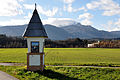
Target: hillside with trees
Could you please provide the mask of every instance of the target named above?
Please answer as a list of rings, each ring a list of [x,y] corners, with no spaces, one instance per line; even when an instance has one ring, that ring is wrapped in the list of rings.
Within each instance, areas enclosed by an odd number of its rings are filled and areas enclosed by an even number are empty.
[[[81,47],[87,47],[88,41],[89,40],[82,40],[78,38],[73,39],[61,40],[53,40],[47,39],[45,42],[45,47],[48,48],[81,48],[79,47],[83,48]],[[26,39],[25,39],[21,37],[8,37],[5,35],[0,35],[0,48],[26,48],[27,47],[27,43]]]
[[[45,42],[45,47],[48,48],[87,48],[88,44],[93,44],[97,42],[99,40],[97,39],[88,39],[90,40],[86,39],[72,38],[71,39],[63,40],[54,40],[46,39]],[[5,35],[0,35],[0,48],[27,48],[27,43],[26,39],[25,39],[21,37],[8,37]],[[95,48],[120,48],[120,39],[111,39],[107,40],[103,39],[104,40],[100,40],[99,44],[96,44],[92,47]]]

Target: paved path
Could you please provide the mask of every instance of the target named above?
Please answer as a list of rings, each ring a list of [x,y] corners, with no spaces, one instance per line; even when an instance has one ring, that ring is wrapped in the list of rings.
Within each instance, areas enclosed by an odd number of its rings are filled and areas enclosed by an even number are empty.
[[[14,63],[0,63],[0,65],[9,66],[14,66]]]
[[[16,78],[15,78],[12,76],[11,76],[8,74],[2,71],[0,71],[0,80],[20,80]],[[9,66],[20,66],[22,64],[18,63],[0,63],[0,65]]]
[[[15,78],[12,76],[11,76],[8,74],[4,72],[0,71],[0,80],[20,80],[16,78]]]
[[[24,66],[26,64],[22,63],[0,63],[0,65],[9,66]]]

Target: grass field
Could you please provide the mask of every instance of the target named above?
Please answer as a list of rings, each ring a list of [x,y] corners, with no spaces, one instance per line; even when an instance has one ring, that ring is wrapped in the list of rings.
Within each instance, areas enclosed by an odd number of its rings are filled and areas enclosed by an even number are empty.
[[[21,80],[120,80],[120,69],[116,69],[104,68],[89,68],[73,67],[46,67],[44,71],[42,72],[37,72],[39,71],[35,72],[27,71],[25,67],[8,66],[0,66],[0,70],[4,71],[17,78]]]
[[[45,59],[45,64],[50,65],[48,64],[53,65],[97,65],[110,66],[115,64],[115,65],[119,66],[120,64],[120,49],[114,49],[98,48],[45,48],[45,54],[46,52]],[[0,51],[0,62],[13,62],[26,63],[26,58],[27,48],[1,48]]]

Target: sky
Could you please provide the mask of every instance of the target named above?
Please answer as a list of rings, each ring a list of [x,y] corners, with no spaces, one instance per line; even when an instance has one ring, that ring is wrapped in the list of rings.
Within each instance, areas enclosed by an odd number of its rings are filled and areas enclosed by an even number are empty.
[[[44,25],[45,24],[50,24],[58,26],[55,23],[56,20],[57,22],[57,24],[61,24],[65,25],[75,21],[80,23],[83,25],[90,25],[95,28],[100,30],[111,31],[116,31],[120,30],[120,0],[0,0],[0,26],[13,25],[19,25],[28,24],[32,15],[33,11],[35,8],[35,2],[37,5],[37,9],[39,13],[39,15]],[[64,21],[60,23],[59,23],[60,21]]]

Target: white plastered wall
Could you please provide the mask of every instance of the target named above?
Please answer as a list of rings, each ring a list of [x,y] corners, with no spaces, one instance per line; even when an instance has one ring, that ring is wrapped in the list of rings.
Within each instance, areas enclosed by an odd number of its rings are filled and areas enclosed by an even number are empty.
[[[43,51],[44,49],[44,44],[45,38],[27,38],[27,39],[28,53],[32,52],[31,51],[31,42],[34,41],[38,41],[39,43],[39,53],[45,52]],[[30,61],[29,62],[30,66],[39,66],[40,64],[40,55],[30,55],[29,58]],[[43,66],[44,64],[44,54],[43,56]]]
[[[40,55],[30,55],[29,58],[29,65],[32,66],[40,66]]]
[[[29,54],[31,51],[31,42],[34,41],[39,41],[39,52],[42,53],[44,48],[44,43],[45,39],[43,38],[27,38],[28,51]]]

